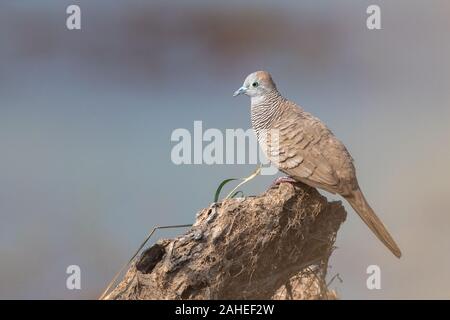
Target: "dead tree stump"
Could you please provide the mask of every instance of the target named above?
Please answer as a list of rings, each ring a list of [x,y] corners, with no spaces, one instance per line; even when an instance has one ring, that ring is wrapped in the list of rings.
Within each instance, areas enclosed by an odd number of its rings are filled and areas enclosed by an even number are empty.
[[[131,266],[124,278],[105,299],[324,299],[337,297],[326,286],[325,278],[329,258],[333,250],[337,231],[346,218],[345,210],[340,202],[329,202],[314,189],[303,184],[283,183],[259,196],[229,199],[202,210],[197,214],[196,222],[188,232],[178,238],[161,240],[145,251]]]

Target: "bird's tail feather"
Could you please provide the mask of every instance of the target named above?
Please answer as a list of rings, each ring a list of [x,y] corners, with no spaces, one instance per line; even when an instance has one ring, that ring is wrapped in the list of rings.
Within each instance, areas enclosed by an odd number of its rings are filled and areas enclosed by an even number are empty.
[[[372,231],[383,243],[396,257],[400,258],[402,254],[399,248],[394,240],[387,230],[384,225],[369,205],[366,200],[360,189],[353,191],[351,195],[345,197],[345,198],[365,223]]]

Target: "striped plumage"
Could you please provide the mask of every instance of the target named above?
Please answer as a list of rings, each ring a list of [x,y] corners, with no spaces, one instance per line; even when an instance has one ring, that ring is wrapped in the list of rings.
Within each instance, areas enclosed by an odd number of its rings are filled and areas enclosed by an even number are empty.
[[[397,257],[401,256],[400,250],[380,220],[366,201],[359,187],[352,158],[346,148],[320,120],[285,98],[278,91],[269,73],[263,71],[259,71],[249,75],[242,86],[234,95],[244,93],[251,97],[251,120],[259,142],[268,159],[289,176],[308,185],[341,195],[347,200],[362,219],[374,233]]]

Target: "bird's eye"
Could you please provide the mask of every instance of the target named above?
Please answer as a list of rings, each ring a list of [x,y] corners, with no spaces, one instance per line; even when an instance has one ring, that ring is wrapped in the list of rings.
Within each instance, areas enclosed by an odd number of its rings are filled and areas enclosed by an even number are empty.
[[[252,85],[254,88],[258,87],[258,82],[253,82]]]

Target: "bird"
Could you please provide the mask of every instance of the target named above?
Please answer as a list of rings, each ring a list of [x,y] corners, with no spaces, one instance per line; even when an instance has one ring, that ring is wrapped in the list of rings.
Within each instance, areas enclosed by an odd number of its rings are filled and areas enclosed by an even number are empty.
[[[234,92],[233,97],[243,94],[251,98],[251,122],[261,148],[270,162],[287,175],[289,179],[342,196],[351,206],[374,234],[396,257],[400,258],[402,253],[395,241],[369,204],[359,186],[353,159],[345,146],[322,121],[293,102],[285,98],[279,91],[269,72],[265,71],[257,71],[248,75],[240,88]]]

